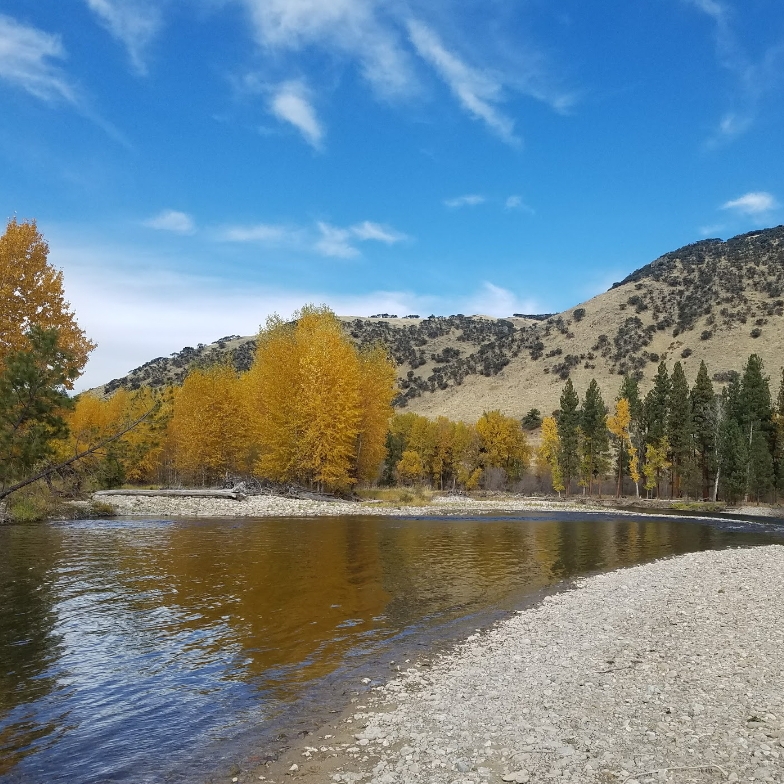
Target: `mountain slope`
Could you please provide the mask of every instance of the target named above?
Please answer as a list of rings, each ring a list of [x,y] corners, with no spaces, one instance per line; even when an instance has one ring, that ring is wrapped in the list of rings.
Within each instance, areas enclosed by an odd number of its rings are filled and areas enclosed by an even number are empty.
[[[693,381],[702,358],[719,385],[741,369],[750,352],[760,353],[776,385],[784,362],[784,226],[738,236],[727,241],[705,240],[668,253],[636,271],[604,293],[561,314],[493,319],[479,316],[405,317],[343,318],[348,332],[361,346],[380,341],[387,345],[399,368],[399,407],[429,415],[474,420],[485,410],[496,408],[516,417],[535,407],[546,413],[556,408],[564,381],[570,376],[581,394],[595,376],[607,400],[614,399],[624,373],[636,374],[645,390],[661,359],[682,361],[688,378]],[[228,354],[239,369],[248,369],[253,355],[253,338],[230,336],[207,346],[185,349],[172,357],[157,359],[106,385],[102,391],[181,381],[193,364],[207,364]]]

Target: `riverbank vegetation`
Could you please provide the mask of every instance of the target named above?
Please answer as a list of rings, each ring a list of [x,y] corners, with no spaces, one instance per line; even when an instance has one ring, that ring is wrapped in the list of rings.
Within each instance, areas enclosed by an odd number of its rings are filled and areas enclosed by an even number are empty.
[[[357,345],[328,307],[306,306],[288,321],[273,315],[259,332],[254,360],[248,372],[238,372],[230,363],[194,364],[182,384],[155,389],[119,390],[106,399],[85,393],[74,399],[68,395],[94,346],[80,329],[63,295],[62,276],[46,262],[47,248],[34,223],[10,222],[0,241],[0,498],[39,478],[53,497],[81,498],[93,490],[128,486],[202,486],[252,480],[344,495],[371,488],[398,488],[399,492],[425,499],[430,491],[506,490],[558,494],[627,495],[679,499],[775,501],[784,490],[784,373],[775,399],[760,357],[751,354],[742,374],[731,374],[723,391],[716,393],[704,362],[691,388],[679,361],[670,368],[661,360],[652,388],[643,396],[633,375],[623,377],[616,399],[607,404],[595,379],[581,395],[567,378],[557,410],[544,417],[535,408],[520,418],[489,410],[472,423],[393,412],[397,369],[381,344]],[[17,496],[20,518],[33,516],[48,503],[31,491]]]

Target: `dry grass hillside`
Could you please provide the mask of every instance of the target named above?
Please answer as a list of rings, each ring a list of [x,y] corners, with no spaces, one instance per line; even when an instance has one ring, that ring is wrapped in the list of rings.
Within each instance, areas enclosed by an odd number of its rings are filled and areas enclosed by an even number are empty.
[[[667,254],[636,271],[608,291],[563,313],[543,316],[516,314],[505,320],[479,316],[421,317],[384,314],[370,318],[343,318],[347,330],[360,345],[383,341],[398,364],[400,393],[395,404],[405,410],[471,421],[493,408],[518,417],[534,407],[547,414],[557,407],[564,380],[570,376],[580,394],[595,377],[608,401],[616,396],[624,372],[637,375],[644,391],[649,385],[660,360],[681,361],[690,382],[704,359],[718,388],[742,368],[749,354],[759,353],[777,388],[784,359],[784,225],[735,237],[727,241],[703,240]],[[159,358],[104,386],[102,392],[181,381],[193,365],[210,364],[228,353],[239,370],[248,368],[253,357],[253,338],[230,336],[212,344],[188,348],[168,358]]]

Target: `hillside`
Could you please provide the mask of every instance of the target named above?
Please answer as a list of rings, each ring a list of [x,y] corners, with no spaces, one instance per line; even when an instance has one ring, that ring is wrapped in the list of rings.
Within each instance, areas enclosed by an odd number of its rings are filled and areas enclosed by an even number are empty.
[[[506,319],[462,315],[425,318],[384,314],[370,318],[343,318],[348,332],[360,345],[383,341],[398,364],[400,393],[395,405],[424,414],[474,421],[485,410],[497,408],[508,414],[520,417],[533,406],[546,413],[556,408],[564,380],[570,376],[580,394],[595,376],[607,399],[615,398],[623,373],[634,373],[646,389],[660,360],[680,361],[692,381],[703,358],[719,386],[741,369],[750,352],[762,355],[768,373],[777,380],[784,362],[784,225],[724,240],[704,240],[666,254],[634,272],[606,292],[559,314],[533,315],[515,314]],[[253,337],[228,336],[214,343],[186,349],[167,358],[157,358],[101,389],[106,394],[116,389],[181,382],[192,366],[211,363],[229,354],[237,369],[248,369],[253,358]]]

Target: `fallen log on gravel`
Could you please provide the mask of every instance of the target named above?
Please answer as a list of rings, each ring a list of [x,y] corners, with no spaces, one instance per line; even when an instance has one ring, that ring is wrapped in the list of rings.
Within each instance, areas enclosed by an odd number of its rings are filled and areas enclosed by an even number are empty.
[[[226,498],[236,500],[244,500],[246,495],[235,490],[221,489],[167,489],[153,490],[131,489],[98,490],[93,494],[95,497],[116,496],[161,497],[192,497],[215,498]]]

